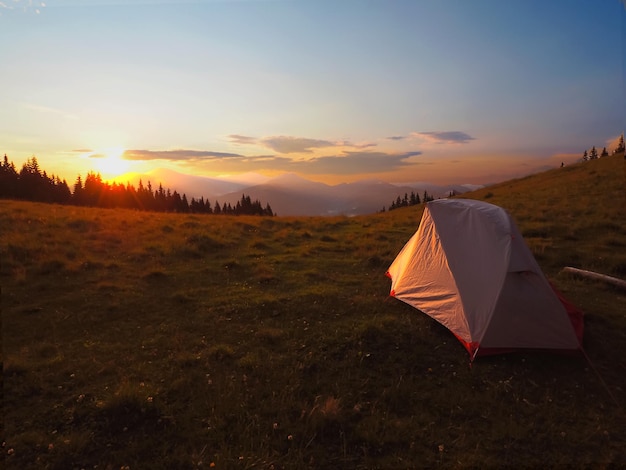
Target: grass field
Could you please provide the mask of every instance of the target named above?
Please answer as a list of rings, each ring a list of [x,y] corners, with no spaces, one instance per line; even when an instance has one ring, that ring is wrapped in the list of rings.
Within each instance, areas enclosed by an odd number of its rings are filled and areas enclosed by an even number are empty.
[[[566,265],[626,278],[626,160],[617,155],[499,184],[465,195],[503,206],[510,211],[549,279],[586,313],[585,350],[590,359],[533,353],[481,358],[470,367],[468,353],[447,330],[423,314],[390,297],[386,269],[419,224],[421,206],[355,218],[273,218],[181,215],[70,207],[0,200],[0,240],[2,301],[4,465],[7,469],[85,469],[300,468],[535,467],[605,468],[626,466],[626,291],[561,273]]]

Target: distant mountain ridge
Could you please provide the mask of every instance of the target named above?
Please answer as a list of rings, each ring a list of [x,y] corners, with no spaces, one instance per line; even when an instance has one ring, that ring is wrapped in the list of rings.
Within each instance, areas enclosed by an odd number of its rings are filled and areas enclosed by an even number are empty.
[[[459,194],[482,187],[478,185],[437,185],[425,182],[394,184],[374,179],[367,179],[354,182],[331,185],[312,181],[292,173],[285,173],[273,178],[250,173],[241,177],[215,178],[184,174],[168,169],[158,169],[146,174],[123,175],[117,181],[137,185],[140,179],[145,186],[149,181],[155,190],[159,185],[186,195],[188,200],[203,198],[214,204],[216,200],[221,204],[236,204],[244,193],[253,200],[258,200],[264,205],[269,203],[276,214],[282,216],[324,216],[341,215],[354,216],[374,213],[388,207],[397,198],[413,192],[422,198],[425,191],[434,198],[447,197],[452,191]]]

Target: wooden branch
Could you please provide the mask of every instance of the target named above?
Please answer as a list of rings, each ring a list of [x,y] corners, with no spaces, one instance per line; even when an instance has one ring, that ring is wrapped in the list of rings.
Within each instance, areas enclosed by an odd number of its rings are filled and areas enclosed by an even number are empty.
[[[613,277],[602,274],[597,273],[590,271],[579,269],[571,267],[564,267],[562,271],[565,272],[577,275],[582,277],[600,281],[610,284],[623,289],[626,289],[626,281]]]

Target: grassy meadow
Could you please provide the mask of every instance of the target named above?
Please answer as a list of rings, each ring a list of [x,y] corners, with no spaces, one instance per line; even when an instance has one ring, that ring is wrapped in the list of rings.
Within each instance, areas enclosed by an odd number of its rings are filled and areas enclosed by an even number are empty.
[[[503,355],[479,359],[470,367],[468,353],[448,331],[425,315],[388,296],[390,283],[383,273],[419,224],[422,206],[354,218],[198,216],[84,208],[0,200],[0,282],[2,289],[3,439],[5,469],[226,469],[539,467],[604,468],[626,466],[626,291],[560,272],[567,265],[626,279],[626,160],[616,155],[492,186],[463,195],[503,206],[511,212],[547,277],[586,314],[585,349],[589,359],[536,353]]]

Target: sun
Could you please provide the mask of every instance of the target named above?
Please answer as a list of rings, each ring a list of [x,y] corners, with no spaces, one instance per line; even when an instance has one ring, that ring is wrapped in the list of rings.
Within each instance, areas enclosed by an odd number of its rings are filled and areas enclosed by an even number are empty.
[[[122,157],[124,156],[125,149],[120,147],[116,147],[112,148],[108,148],[99,150],[94,152],[94,156],[97,155],[97,165],[99,170],[103,177],[114,177],[119,176],[128,171],[130,166],[130,162]]]

